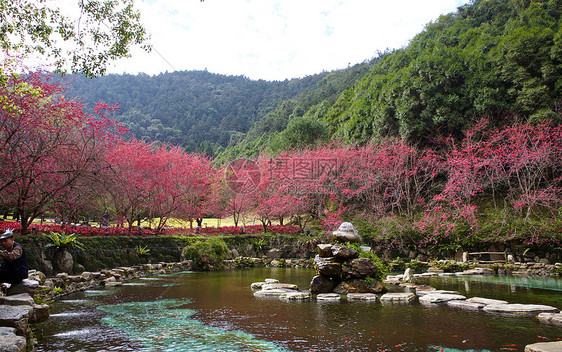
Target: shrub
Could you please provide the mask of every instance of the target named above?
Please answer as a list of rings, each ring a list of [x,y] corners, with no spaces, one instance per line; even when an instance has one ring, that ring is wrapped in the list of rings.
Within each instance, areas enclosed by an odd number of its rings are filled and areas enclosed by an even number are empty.
[[[199,241],[187,246],[182,250],[182,254],[188,259],[193,260],[193,269],[199,271],[219,270],[223,268],[223,260],[226,259],[228,251],[228,247],[222,239],[214,238],[210,238],[209,240],[203,241]]]
[[[388,271],[388,268],[372,250],[366,252],[361,245],[356,243],[346,243],[346,246],[355,250],[359,253],[359,258],[369,258],[376,266],[378,268],[376,276],[371,278],[378,281],[382,281],[385,275]]]

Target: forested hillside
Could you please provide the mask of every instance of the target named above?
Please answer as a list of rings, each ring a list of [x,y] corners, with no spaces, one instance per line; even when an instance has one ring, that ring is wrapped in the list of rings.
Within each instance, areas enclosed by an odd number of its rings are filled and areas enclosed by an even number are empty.
[[[475,0],[453,13],[443,16],[431,23],[404,48],[384,53],[372,60],[343,70],[280,82],[253,81],[244,77],[226,76],[200,71],[166,73],[157,76],[137,75],[111,75],[92,80],[74,76],[70,94],[92,104],[101,99],[108,103],[118,103],[122,109],[113,117],[124,123],[138,139],[162,141],[212,155],[222,162],[243,156],[255,157],[263,150],[273,153],[338,140],[358,144],[389,137],[399,137],[405,142],[423,146],[433,145],[436,137],[463,137],[463,132],[484,116],[498,126],[517,122],[537,123],[545,119],[559,123],[562,85],[562,30],[560,24],[561,0]]]
[[[318,116],[328,122],[334,138],[339,138],[356,143],[379,137],[398,136],[408,142],[425,145],[435,136],[458,136],[478,118],[486,117],[499,124],[517,119],[521,122],[536,123],[543,119],[558,121],[562,83],[562,30],[560,19],[562,0],[475,0],[470,4],[460,7],[457,12],[441,17],[414,38],[406,48],[384,55],[368,74],[352,89],[345,91],[336,102],[327,108],[323,105],[310,110],[306,116]]]
[[[291,99],[307,89],[314,89],[319,81],[329,73],[323,73],[299,79],[286,80],[282,82],[255,81],[241,76],[229,76],[214,74],[204,71],[182,71],[150,76],[145,74],[133,75],[109,75],[93,79],[72,75],[64,78],[71,82],[68,94],[72,98],[78,98],[89,107],[101,100],[109,104],[118,104],[120,108],[112,118],[124,123],[138,139],[164,142],[211,154],[219,146],[225,146],[229,144],[231,136],[247,132],[252,125],[283,100]]]

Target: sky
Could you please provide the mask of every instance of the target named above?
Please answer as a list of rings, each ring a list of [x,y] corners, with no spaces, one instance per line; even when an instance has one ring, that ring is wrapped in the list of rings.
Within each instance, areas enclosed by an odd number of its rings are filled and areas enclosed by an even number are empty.
[[[141,19],[150,35],[154,50],[150,54],[138,49],[133,50],[132,57],[116,61],[107,68],[109,73],[145,73],[150,75],[181,70],[200,70],[229,75],[242,75],[252,79],[284,80],[347,67],[376,57],[378,52],[403,47],[430,22],[436,20],[440,15],[455,12],[458,7],[469,2],[468,0],[227,0],[138,0],[134,3],[141,12]]]

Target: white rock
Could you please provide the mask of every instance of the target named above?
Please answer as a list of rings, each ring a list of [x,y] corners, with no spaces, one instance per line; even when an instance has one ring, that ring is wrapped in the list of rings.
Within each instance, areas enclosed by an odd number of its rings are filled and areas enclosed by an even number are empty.
[[[267,282],[255,282],[251,284],[251,289],[259,290],[262,289],[263,285],[267,284],[265,283]]]
[[[298,286],[293,284],[275,283],[271,284],[265,284],[262,286],[262,290],[282,289],[294,290],[298,290]]]
[[[525,347],[525,352],[558,352],[562,351],[562,341],[558,341],[554,342],[544,342],[532,344]]]
[[[274,284],[279,283],[279,280],[276,279],[266,278],[265,281],[266,284]]]
[[[473,297],[469,299],[466,301],[473,303],[477,303],[485,305],[491,305],[508,304],[508,302],[507,301],[491,299],[479,297]]]
[[[305,300],[310,298],[310,293],[308,292],[287,292],[289,293],[284,293],[279,296],[281,299],[292,300]]]
[[[540,313],[537,317],[537,318],[540,322],[559,326],[562,326],[562,313]]]
[[[291,293],[295,291],[283,289],[272,289],[270,290],[262,290],[254,292],[254,296],[259,297],[275,296],[279,296],[286,293]]]
[[[451,307],[464,309],[473,310],[478,310],[482,309],[485,305],[480,303],[469,302],[466,300],[452,300],[447,302],[447,305]]]
[[[546,312],[556,312],[559,310],[555,307],[545,305],[525,304],[497,304],[495,305],[489,305],[483,308],[483,311],[500,313],[521,314],[539,313]]]
[[[447,302],[453,300],[465,300],[466,298],[467,297],[457,294],[440,294],[432,293],[420,297],[419,299],[420,303],[426,304],[441,303]]]
[[[10,306],[19,305],[26,305],[30,306],[34,304],[34,300],[33,299],[29,294],[30,293],[20,293],[22,294],[17,294],[8,296],[0,297],[0,305],[12,305]]]
[[[350,301],[366,301],[375,303],[378,301],[378,297],[376,294],[372,293],[348,293],[346,298]]]
[[[439,273],[435,272],[425,272],[427,273],[423,273],[418,276],[420,277],[431,277],[438,276]]]
[[[417,296],[413,293],[386,293],[380,297],[381,302],[386,302],[390,303],[395,302],[409,302],[413,301],[416,297]]]
[[[316,299],[319,301],[340,301],[341,299],[341,295],[334,293],[321,293],[316,296]]]
[[[411,268],[407,268],[404,273],[403,280],[405,282],[411,282],[413,278],[412,276],[412,272]]]
[[[434,289],[432,290],[416,290],[416,294],[419,296],[423,296],[431,294],[439,294],[456,295],[460,295],[460,293],[456,291],[442,290],[438,290]]]

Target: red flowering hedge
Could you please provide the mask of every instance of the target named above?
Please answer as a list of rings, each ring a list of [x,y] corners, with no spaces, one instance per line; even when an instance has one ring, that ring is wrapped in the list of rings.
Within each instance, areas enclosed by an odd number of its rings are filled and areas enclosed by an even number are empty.
[[[83,226],[48,224],[33,224],[29,227],[31,233],[38,232],[48,232],[50,231],[62,233],[74,233],[84,236],[142,236],[159,235],[154,229],[141,229],[135,228],[131,229],[122,227],[107,227],[103,228]],[[218,235],[261,234],[264,228],[260,225],[254,225],[250,226],[245,226],[242,233],[241,227],[227,226],[217,228],[213,227],[209,227],[201,228],[198,235],[207,235],[209,236]],[[273,233],[284,234],[297,234],[301,232],[298,226],[276,225],[268,226],[268,230]],[[165,228],[161,234],[168,235],[195,235],[195,229],[176,227],[172,228]],[[4,232],[7,228],[18,232],[22,229],[20,223],[16,222],[0,221],[0,231]]]

